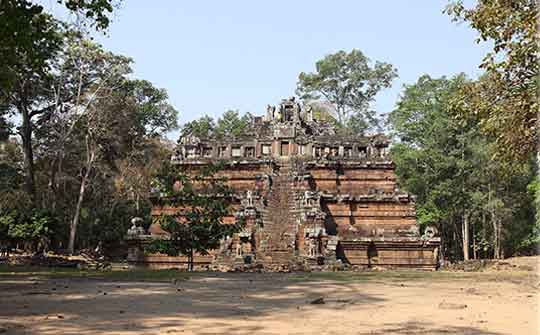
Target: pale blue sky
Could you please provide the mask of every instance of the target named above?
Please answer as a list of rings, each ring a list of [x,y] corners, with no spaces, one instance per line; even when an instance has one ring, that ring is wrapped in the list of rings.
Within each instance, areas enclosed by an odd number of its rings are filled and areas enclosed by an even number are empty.
[[[97,38],[108,49],[134,58],[135,77],[152,81],[157,86],[166,88],[174,105],[180,112],[180,123],[205,115],[218,116],[229,108],[261,115],[267,104],[277,104],[281,98],[293,96],[298,74],[302,71],[312,71],[317,60],[330,53],[342,50],[359,49],[372,59],[391,63],[398,69],[399,77],[391,88],[379,94],[375,106],[378,113],[387,113],[393,109],[403,85],[415,82],[419,76],[426,73],[434,76],[449,75],[464,72],[473,77],[479,74],[478,65],[488,49],[475,43],[476,32],[466,25],[456,25],[442,12],[448,1],[443,0],[389,1],[233,1],[147,1],[125,0],[122,9],[117,12],[107,37]]]

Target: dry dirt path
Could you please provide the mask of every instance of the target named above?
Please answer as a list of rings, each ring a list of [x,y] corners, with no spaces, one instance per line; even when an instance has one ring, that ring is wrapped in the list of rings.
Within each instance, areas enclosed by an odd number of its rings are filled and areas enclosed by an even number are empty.
[[[48,278],[23,275],[0,275],[0,334],[272,334],[538,334],[538,311],[538,277],[531,271],[507,274],[495,273],[431,273],[331,274],[279,274],[217,273],[195,274],[190,280],[157,282],[68,278]],[[321,296],[325,304],[310,304]]]

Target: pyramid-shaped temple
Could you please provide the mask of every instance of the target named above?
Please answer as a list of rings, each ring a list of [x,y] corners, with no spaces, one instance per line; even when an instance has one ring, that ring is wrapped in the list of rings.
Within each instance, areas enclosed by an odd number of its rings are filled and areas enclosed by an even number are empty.
[[[242,231],[223,240],[220,247],[208,256],[195,257],[196,266],[209,267],[259,266],[269,270],[291,269],[296,266],[327,268],[338,263],[364,267],[382,266],[393,267],[436,268],[440,238],[435,236],[437,231],[429,226],[421,236],[416,220],[414,197],[397,188],[394,163],[389,158],[389,139],[383,135],[364,136],[340,134],[330,122],[316,119],[312,110],[291,99],[283,99],[277,107],[268,106],[265,116],[253,118],[252,123],[243,133],[233,138],[201,138],[189,135],[180,139],[172,162],[192,170],[216,161],[222,161],[225,167],[222,173],[234,191],[231,215],[223,219],[224,224],[243,218],[246,224]],[[142,251],[143,242],[167,234],[153,224],[147,233],[129,235],[130,250],[128,259],[132,264],[149,265],[156,267],[182,267],[186,258],[160,255],[145,255]],[[152,212],[154,216],[175,210],[156,198]]]

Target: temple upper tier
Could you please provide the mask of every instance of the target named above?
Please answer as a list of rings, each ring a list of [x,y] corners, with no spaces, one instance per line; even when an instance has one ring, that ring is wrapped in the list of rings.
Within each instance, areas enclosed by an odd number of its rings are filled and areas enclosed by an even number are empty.
[[[309,106],[305,109],[293,98],[282,100],[278,107],[272,106],[267,107],[266,115],[262,117],[253,117],[250,125],[240,135],[233,137],[219,137],[213,136],[203,138],[188,134],[179,140],[179,146],[172,160],[178,162],[188,162],[220,159],[225,160],[246,160],[297,157],[320,159],[356,161],[389,161],[388,157],[389,139],[383,135],[365,136],[339,134],[331,122],[316,119],[312,110]]]

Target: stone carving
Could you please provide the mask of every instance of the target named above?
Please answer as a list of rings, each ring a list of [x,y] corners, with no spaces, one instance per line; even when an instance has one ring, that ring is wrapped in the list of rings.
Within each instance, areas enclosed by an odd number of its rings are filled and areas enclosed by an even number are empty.
[[[128,229],[127,234],[128,236],[132,236],[132,237],[136,236],[143,235],[145,234],[145,230],[142,226],[143,219],[139,217],[135,217],[131,219],[132,226]]]
[[[427,226],[424,232],[423,238],[430,239],[435,237],[438,233],[438,231],[436,227],[432,226]]]
[[[246,205],[249,209],[250,208],[254,206],[253,201],[253,197],[251,189],[246,192]]]

